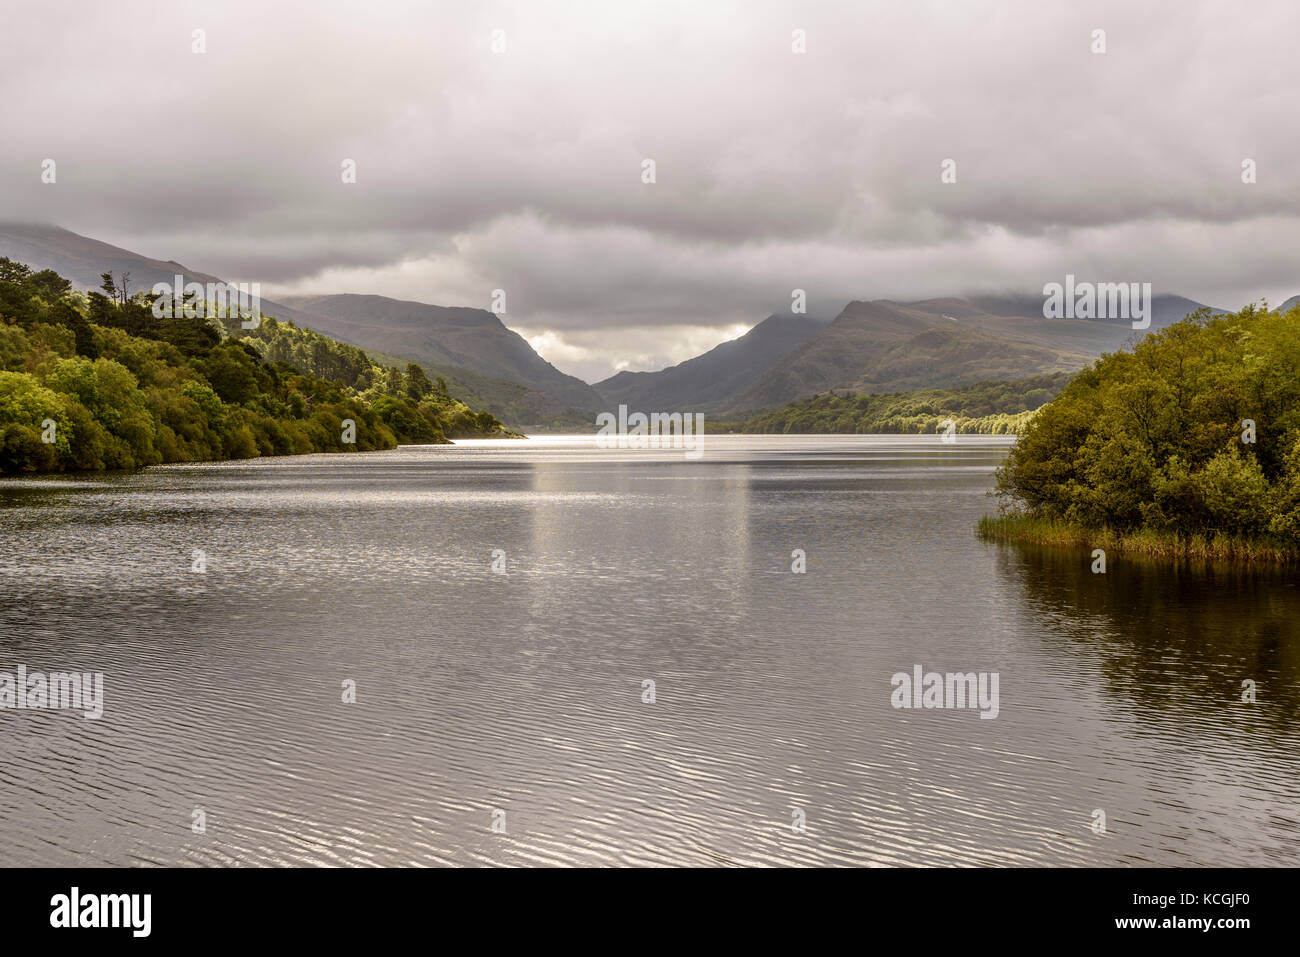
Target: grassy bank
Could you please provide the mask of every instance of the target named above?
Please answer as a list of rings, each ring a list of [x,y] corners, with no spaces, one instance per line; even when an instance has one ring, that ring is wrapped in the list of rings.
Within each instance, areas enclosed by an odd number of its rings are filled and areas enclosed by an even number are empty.
[[[1102,528],[1097,529],[1029,515],[1013,514],[982,517],[977,526],[977,535],[985,541],[1086,550],[1101,548],[1110,556],[1119,555],[1132,558],[1173,559],[1244,564],[1300,565],[1300,546],[1264,537],[1243,537],[1224,534],[1181,534],[1150,529],[1141,529],[1127,533]]]

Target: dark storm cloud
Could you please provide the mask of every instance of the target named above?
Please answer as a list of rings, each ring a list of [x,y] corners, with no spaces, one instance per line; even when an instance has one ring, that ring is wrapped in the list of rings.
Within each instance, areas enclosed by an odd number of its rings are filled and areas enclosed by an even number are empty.
[[[1283,0],[1244,7],[1229,3],[834,3],[478,4],[50,3],[9,12],[0,45],[0,91],[6,136],[0,155],[0,216],[49,221],[150,255],[288,290],[379,292],[440,303],[486,304],[494,287],[508,290],[510,324],[539,339],[559,364],[589,376],[684,355],[785,305],[796,286],[821,303],[1001,290],[1032,291],[1068,272],[1140,280],[1223,306],[1300,291],[1291,254],[1300,224],[1295,99],[1300,73],[1292,48],[1300,16]],[[58,184],[39,183],[42,159],[57,159]],[[940,162],[956,160],[957,183],[940,183]],[[356,185],[340,182],[342,160],[357,161]],[[807,54],[791,53],[793,29],[807,31]],[[1241,162],[1258,163],[1258,183],[1241,183]],[[191,53],[192,30],[206,30],[207,53]],[[657,183],[641,183],[641,162],[656,160]],[[1105,29],[1107,53],[1092,54],[1092,30]],[[490,50],[493,29],[505,31],[505,53]]]

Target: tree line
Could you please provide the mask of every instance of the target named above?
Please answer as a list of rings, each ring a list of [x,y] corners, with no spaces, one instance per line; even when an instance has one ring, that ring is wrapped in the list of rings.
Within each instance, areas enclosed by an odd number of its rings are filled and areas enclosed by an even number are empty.
[[[69,281],[50,270],[34,271],[23,264],[0,257],[0,473],[139,468],[146,465],[329,451],[390,449],[401,443],[444,443],[455,437],[511,435],[492,414],[472,410],[412,363],[403,370],[374,362],[360,349],[265,316],[255,329],[242,330],[238,318],[156,318],[144,292],[129,293],[129,275],[104,274],[101,290],[78,294]]]
[[[953,420],[955,431],[966,433],[1005,434],[1019,432],[1035,411],[1060,391],[1071,378],[1066,372],[1014,380],[990,380],[951,389],[929,389],[906,393],[872,394],[834,391],[805,398],[746,421],[741,429],[746,432],[787,434],[802,433],[928,433],[944,430],[946,421]]]

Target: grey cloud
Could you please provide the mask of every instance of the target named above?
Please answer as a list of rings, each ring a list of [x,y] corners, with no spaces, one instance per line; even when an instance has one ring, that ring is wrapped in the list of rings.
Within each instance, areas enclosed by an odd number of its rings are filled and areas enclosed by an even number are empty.
[[[1241,7],[1232,3],[841,3],[802,8],[772,1],[739,6],[673,2],[638,8],[606,3],[524,4],[44,4],[10,12],[0,44],[0,96],[6,104],[6,145],[0,153],[0,213],[43,220],[162,258],[291,290],[377,292],[449,304],[482,304],[497,286],[510,292],[513,323],[592,351],[611,341],[600,364],[684,358],[679,335],[654,344],[656,326],[724,330],[783,308],[796,285],[821,302],[1035,289],[1067,272],[1149,276],[1163,288],[1228,307],[1262,294],[1279,299],[1300,290],[1288,257],[1300,225],[1295,104],[1300,68],[1292,49],[1300,15],[1287,0]],[[48,156],[60,163],[57,186],[39,183],[39,163]],[[807,30],[808,54],[790,53],[791,29]],[[1240,162],[1257,160],[1259,183],[1240,183]],[[357,160],[358,184],[340,183],[342,159]],[[942,159],[957,160],[957,184],[939,182]],[[1088,51],[1094,28],[1107,30],[1107,54]],[[194,28],[207,30],[207,54],[189,52]],[[640,182],[642,159],[657,161],[657,183]],[[492,29],[506,30],[506,53],[488,50]]]

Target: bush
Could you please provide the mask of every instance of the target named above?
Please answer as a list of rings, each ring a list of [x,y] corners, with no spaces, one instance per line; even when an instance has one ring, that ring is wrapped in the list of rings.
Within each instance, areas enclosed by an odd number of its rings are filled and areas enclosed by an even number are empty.
[[[1067,524],[1129,533],[1146,529],[1199,537],[1276,535],[1300,544],[1300,383],[1293,374],[1300,356],[1300,306],[1284,316],[1253,305],[1234,315],[1211,317],[1205,309],[1141,340],[1130,352],[1105,356],[1073,379],[1053,401],[1037,411],[998,473],[998,491],[1030,516]]]

